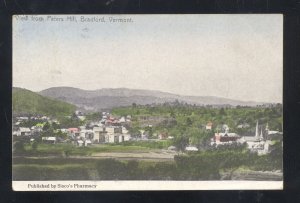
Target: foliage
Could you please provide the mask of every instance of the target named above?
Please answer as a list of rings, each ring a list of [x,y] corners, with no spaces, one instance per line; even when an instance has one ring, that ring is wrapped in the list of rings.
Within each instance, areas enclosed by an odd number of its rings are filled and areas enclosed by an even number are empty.
[[[13,167],[14,179],[21,180],[47,180],[51,179],[56,180],[74,180],[78,179],[93,180],[187,180],[220,180],[220,171],[234,171],[241,168],[245,168],[256,171],[258,170],[263,171],[282,170],[282,149],[280,141],[273,146],[273,151],[269,154],[260,156],[245,149],[245,146],[237,146],[234,148],[224,148],[211,149],[204,151],[178,155],[174,157],[174,161],[159,162],[155,161],[140,161],[136,160],[122,161],[114,159],[100,159],[96,160],[92,158],[74,158],[70,157],[64,158],[50,158],[52,159],[15,157],[13,160]],[[71,155],[82,155],[90,153],[99,152],[114,151],[125,152],[127,148],[132,151],[134,146],[109,146],[90,148],[80,148],[69,145],[49,145],[39,144],[37,148],[38,153],[41,155],[43,151],[49,155],[49,151],[60,153],[68,149]],[[90,170],[96,170],[96,176],[90,176]],[[147,149],[147,148],[138,147],[136,150]]]
[[[189,140],[187,136],[179,136],[175,138],[173,142],[174,146],[180,151],[184,151],[185,149],[189,144]]]
[[[76,117],[72,116],[70,117],[60,117],[58,118],[60,125],[61,128],[69,128],[82,126],[84,123],[84,121],[82,121]]]
[[[76,107],[74,105],[64,102],[46,97],[40,95],[31,91],[24,89],[19,88],[15,88],[13,89],[12,98],[12,108],[14,113],[27,113],[39,115],[58,116],[70,115],[71,113],[75,111]]]
[[[29,127],[35,126],[40,124],[41,126],[44,122],[44,120],[38,119],[32,120],[34,119],[27,119],[29,120],[25,120],[21,122],[20,121],[19,127],[26,127],[31,128]]]
[[[35,152],[36,151],[38,146],[38,142],[36,141],[34,141],[31,146],[33,151]]]
[[[86,121],[97,121],[101,119],[102,118],[102,114],[100,112],[96,112],[94,113],[90,113],[86,115]]]
[[[37,180],[88,180],[89,176],[88,172],[85,167],[83,167],[80,165],[71,164],[69,165],[57,166],[45,165],[47,166],[39,165],[14,165],[13,168],[13,179],[16,180],[32,181]]]
[[[24,153],[25,151],[25,145],[24,147],[25,144],[23,140],[19,140],[14,143],[14,148],[13,146],[14,152],[15,154]]]
[[[270,106],[245,107],[241,106],[229,108],[227,107],[217,108],[213,108],[210,106],[200,106],[184,105],[179,103],[169,104],[150,106],[143,106],[137,105],[134,107],[121,107],[112,109],[112,114],[119,116],[132,115],[131,132],[138,135],[138,130],[142,129],[147,131],[147,125],[152,125],[151,133],[154,134],[166,133],[170,136],[176,137],[185,135],[190,138],[191,141],[197,145],[203,145],[212,137],[219,126],[226,124],[229,126],[230,132],[235,132],[242,136],[243,135],[253,135],[257,120],[260,125],[266,125],[268,122],[269,129],[282,131],[282,105],[279,104]],[[210,133],[204,131],[206,125],[210,120],[213,124],[213,128]],[[250,127],[242,128],[237,128],[241,124],[246,124]]]

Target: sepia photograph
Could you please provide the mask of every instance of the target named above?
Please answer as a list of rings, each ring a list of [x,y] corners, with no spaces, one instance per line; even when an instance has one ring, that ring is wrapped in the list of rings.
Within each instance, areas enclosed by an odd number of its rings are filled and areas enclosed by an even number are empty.
[[[14,15],[12,35],[12,66],[12,181],[13,189],[19,191],[90,190],[178,190],[283,189],[283,105],[283,14],[183,14],[119,15]]]

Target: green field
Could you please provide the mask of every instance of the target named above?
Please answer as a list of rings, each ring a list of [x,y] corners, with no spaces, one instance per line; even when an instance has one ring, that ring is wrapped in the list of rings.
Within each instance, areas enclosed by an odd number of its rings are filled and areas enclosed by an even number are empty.
[[[282,159],[274,155],[269,155],[259,156],[240,151],[239,153],[232,151],[220,151],[216,152],[194,153],[182,155],[177,155],[174,160],[160,162],[154,161],[132,160],[100,159],[73,157],[54,157],[50,158],[40,157],[15,157],[13,160],[13,179],[16,180],[221,180],[222,174],[235,172],[236,173],[252,173],[256,171],[267,171],[282,170]],[[273,176],[262,175],[256,180],[272,180]],[[274,180],[280,180],[280,176],[276,176]]]
[[[66,143],[61,143],[57,144],[38,144],[37,148],[35,149],[32,148],[32,144],[25,144],[25,151],[18,155],[25,156],[69,156],[89,156],[93,154],[93,153],[110,152],[133,152],[137,153],[144,152],[148,152],[151,148],[145,146],[127,145],[116,145],[112,144],[112,145],[107,144],[103,145],[98,145],[98,144],[90,146],[84,147],[78,147],[72,144]]]

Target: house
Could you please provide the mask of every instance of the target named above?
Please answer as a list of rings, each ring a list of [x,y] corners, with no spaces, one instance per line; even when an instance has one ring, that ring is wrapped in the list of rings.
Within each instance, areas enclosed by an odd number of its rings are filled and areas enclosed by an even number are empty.
[[[64,133],[68,133],[68,130],[63,128],[59,130]]]
[[[93,136],[94,142],[101,143],[116,143],[125,141],[129,141],[131,138],[132,137],[128,134],[128,130],[125,127],[121,126],[103,126],[99,127],[95,127],[93,128],[94,138]]]
[[[118,142],[120,143],[125,141],[129,141],[131,138],[130,134],[121,134],[120,136],[119,134],[119,138]]]
[[[159,139],[162,140],[166,140],[168,138],[168,134],[166,133],[160,133],[158,136]]]
[[[88,139],[84,141],[84,146],[88,146],[92,145],[92,144],[91,140]]]
[[[121,122],[118,121],[120,120],[115,120],[112,122],[112,126],[121,126]]]
[[[106,119],[105,124],[105,125],[109,126],[107,125],[112,125],[113,121],[112,119]]]
[[[32,126],[31,129],[31,135],[34,136],[39,136],[43,130],[43,128],[38,126]]]
[[[12,134],[13,136],[17,136],[18,135],[18,131],[13,131]]]
[[[74,137],[72,138],[79,136],[79,129],[77,128],[68,128],[67,131],[69,136]]]
[[[208,122],[205,127],[206,130],[212,130],[213,123],[212,122]]]
[[[140,130],[141,139],[143,140],[147,140],[148,138],[148,134],[144,132],[146,131],[144,130]]]
[[[242,123],[244,124],[240,124],[236,127],[239,129],[249,128],[251,126],[247,123]]]
[[[104,125],[106,123],[106,119],[104,118],[103,118],[98,122],[102,125]]]
[[[122,127],[120,126],[107,126],[106,125],[105,130],[108,134],[111,134],[122,133]]]
[[[278,131],[269,131],[267,135],[265,136],[267,140],[282,140],[283,138],[283,133]]]
[[[41,119],[44,120],[49,120],[49,117],[45,116],[42,116]]]
[[[93,139],[94,137],[94,131],[92,130],[81,130],[80,133],[80,137],[84,138],[85,139]]]
[[[70,133],[78,133],[79,131],[79,129],[77,128],[69,128],[66,130]]]
[[[81,116],[79,115],[77,116],[80,121],[84,121],[86,118],[86,116]]]
[[[57,137],[42,137],[42,142],[45,143],[51,144],[55,144],[57,139],[55,138]]]
[[[119,120],[120,123],[125,123],[126,121],[125,117],[121,117]]]
[[[118,143],[119,141],[119,135],[113,134],[105,134],[105,143]]]
[[[170,146],[169,145],[168,150],[173,151],[177,150],[176,149],[176,147],[174,146]]]
[[[235,142],[241,137],[235,133],[230,133],[226,132],[224,133],[215,133],[214,140],[217,145],[220,144],[226,144],[230,143]]]
[[[23,127],[19,127],[18,131],[16,133],[17,136],[30,136],[31,135],[31,131],[30,128]]]
[[[105,142],[105,136],[106,130],[105,132],[105,127],[94,127],[92,131],[93,131],[94,136],[93,138],[94,142],[98,143],[102,143]]]
[[[17,117],[17,120],[24,121],[24,120],[28,120],[29,118],[25,116],[23,117]]]
[[[122,133],[125,134],[129,133],[129,132],[126,128],[122,126]]]
[[[37,126],[33,126],[32,125],[31,130],[37,132],[42,132],[43,131],[43,127],[36,125]]]
[[[81,140],[77,140],[76,143],[76,145],[80,147],[83,146],[84,142]]]
[[[187,146],[185,149],[185,151],[198,151],[198,148],[194,146]]]

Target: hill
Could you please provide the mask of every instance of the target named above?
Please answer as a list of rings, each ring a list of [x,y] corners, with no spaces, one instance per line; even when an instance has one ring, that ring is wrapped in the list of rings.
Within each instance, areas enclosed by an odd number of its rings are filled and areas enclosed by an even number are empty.
[[[36,93],[25,89],[19,88],[13,88],[12,95],[12,105],[13,113],[20,114],[28,113],[33,114],[46,115],[51,116],[68,115],[72,114],[76,109],[76,106],[65,102],[43,96],[40,95]]]
[[[244,106],[254,106],[259,105],[264,103],[255,102],[251,102],[241,101],[223,98],[219,97],[205,96],[185,96],[179,95],[158,91],[148,90],[144,90],[121,88],[111,89],[113,88],[107,88],[96,90],[84,90],[76,88],[68,87],[53,87],[39,92],[41,95],[53,98],[67,102],[71,103],[77,106],[82,110],[94,110],[108,109],[121,106],[128,106],[134,103],[142,105],[151,104],[160,104],[166,102],[173,102],[177,100],[184,103],[199,105],[230,105],[235,106],[239,105]]]

